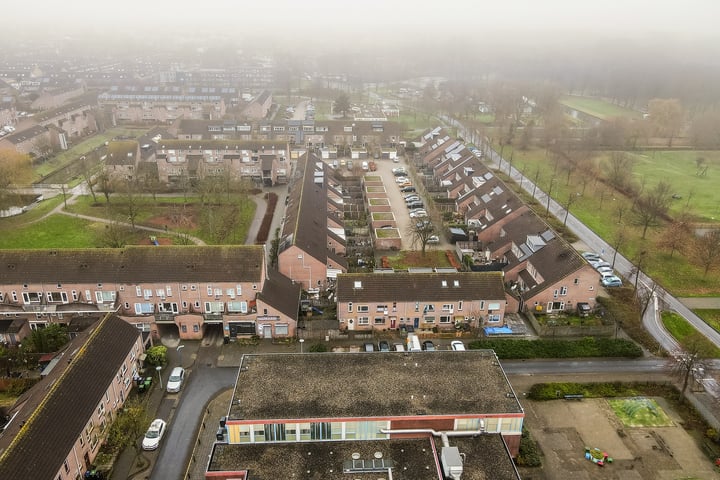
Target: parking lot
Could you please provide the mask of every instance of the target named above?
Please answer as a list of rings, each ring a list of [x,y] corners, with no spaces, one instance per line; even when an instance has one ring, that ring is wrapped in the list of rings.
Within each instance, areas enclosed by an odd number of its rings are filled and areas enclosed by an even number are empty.
[[[408,209],[405,203],[404,196],[407,193],[402,193],[396,182],[396,178],[391,170],[400,166],[405,167],[409,174],[409,179],[416,188],[418,194],[436,229],[440,242],[436,244],[427,245],[427,249],[446,249],[450,247],[445,238],[441,230],[442,226],[440,215],[432,211],[431,206],[425,197],[423,188],[413,176],[404,159],[401,159],[398,164],[390,160],[376,160],[377,169],[374,173],[380,175],[384,184],[401,237],[402,247],[403,250],[420,250],[420,245],[412,245],[412,236],[410,232],[412,222],[416,222],[419,220],[410,218]]]

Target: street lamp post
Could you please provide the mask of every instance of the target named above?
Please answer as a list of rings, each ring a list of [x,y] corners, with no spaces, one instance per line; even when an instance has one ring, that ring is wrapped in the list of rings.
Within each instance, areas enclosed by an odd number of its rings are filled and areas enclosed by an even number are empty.
[[[301,351],[301,355],[303,352],[303,345],[305,340],[301,338],[300,340],[299,338],[300,347]]]
[[[163,387],[161,373],[162,368],[159,364],[157,367],[156,365],[156,372],[157,370],[160,386],[161,390]]]
[[[179,363],[182,368],[183,365],[183,356],[182,349],[186,346],[182,344],[177,346],[176,350],[179,354]]]
[[[547,196],[546,217],[549,216],[549,208],[551,199],[551,195],[554,184],[554,182],[555,178],[551,178],[551,179],[548,191],[546,196]]]

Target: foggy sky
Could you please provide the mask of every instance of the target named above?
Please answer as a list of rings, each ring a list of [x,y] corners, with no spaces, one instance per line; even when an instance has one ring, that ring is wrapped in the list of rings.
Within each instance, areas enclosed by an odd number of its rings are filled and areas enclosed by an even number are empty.
[[[190,25],[201,31],[224,31],[229,36],[263,32],[267,37],[307,35],[313,37],[326,32],[365,36],[396,32],[422,34],[424,38],[435,35],[481,35],[488,31],[504,31],[521,38],[526,31],[554,33],[593,32],[600,35],[635,35],[649,33],[665,33],[687,36],[715,34],[720,13],[720,3],[716,0],[690,0],[684,1],[650,0],[428,0],[123,0],[116,2],[105,0],[75,0],[64,2],[53,0],[36,0],[29,3],[2,6],[3,26],[38,33],[54,34],[78,28],[122,35],[150,25],[152,35]]]

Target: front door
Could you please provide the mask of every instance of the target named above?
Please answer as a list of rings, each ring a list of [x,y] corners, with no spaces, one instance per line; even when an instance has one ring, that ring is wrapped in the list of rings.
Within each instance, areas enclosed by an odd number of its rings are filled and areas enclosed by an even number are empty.
[[[419,328],[419,317],[415,317],[414,320],[414,328],[417,329]]]
[[[264,338],[272,338],[272,326],[270,325],[264,325],[260,328],[262,328],[261,333],[261,337]]]

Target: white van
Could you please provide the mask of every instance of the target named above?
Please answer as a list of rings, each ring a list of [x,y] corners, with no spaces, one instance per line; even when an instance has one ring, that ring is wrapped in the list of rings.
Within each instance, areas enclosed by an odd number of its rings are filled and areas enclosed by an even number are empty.
[[[421,352],[422,350],[420,341],[416,334],[410,333],[407,338],[407,350],[410,352]]]
[[[369,165],[367,161],[363,161],[362,164],[362,170],[364,171],[368,171],[369,169]]]

